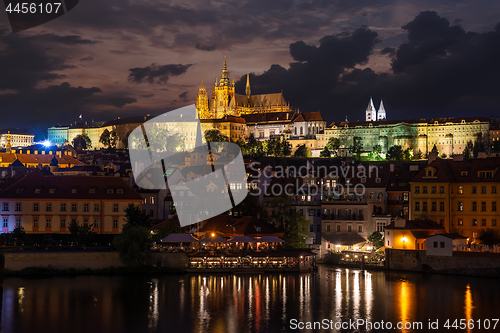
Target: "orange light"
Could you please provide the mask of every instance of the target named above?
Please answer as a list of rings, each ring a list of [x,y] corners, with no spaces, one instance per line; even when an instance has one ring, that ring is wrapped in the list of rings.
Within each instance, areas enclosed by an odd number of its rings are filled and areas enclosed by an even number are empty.
[[[215,237],[215,233],[212,233],[211,236],[214,237]]]

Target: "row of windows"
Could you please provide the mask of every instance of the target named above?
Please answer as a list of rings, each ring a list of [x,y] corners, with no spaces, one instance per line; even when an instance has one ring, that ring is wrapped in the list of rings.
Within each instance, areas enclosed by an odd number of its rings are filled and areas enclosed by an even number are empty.
[[[16,201],[15,206],[15,211],[18,212],[22,211],[22,203]],[[52,212],[52,203],[48,201],[45,205],[45,211]],[[83,203],[83,212],[90,212],[90,203]],[[96,202],[93,206],[93,212],[100,212],[100,204]],[[71,212],[77,212],[78,208],[77,203],[71,203]],[[33,205],[33,211],[40,211],[40,204],[36,201]],[[67,211],[67,207],[66,203],[60,203],[60,211],[63,212]],[[3,211],[9,211],[9,202],[3,202]],[[113,206],[113,212],[118,212],[119,208],[116,202]]]
[[[415,211],[427,211],[428,209],[428,203],[427,201],[423,201],[421,207],[420,205],[420,201],[415,201]],[[495,201],[491,202],[491,212],[496,212],[497,210],[497,203],[498,202]],[[478,205],[476,201],[472,201],[472,207],[471,211],[476,212],[478,211]],[[487,202],[481,202],[481,211],[486,213],[487,209]],[[437,203],[438,202],[435,201],[431,202],[431,211],[437,211]],[[439,211],[445,211],[445,202],[439,202]],[[464,203],[462,202],[458,202],[458,211],[464,211]]]
[[[52,219],[50,218],[45,218],[45,227],[47,228],[51,228],[52,226]],[[38,228],[39,226],[39,218],[33,218],[33,228]],[[100,220],[98,219],[94,219],[93,222],[93,227],[95,228],[99,228],[100,224]],[[66,228],[66,219],[62,218],[61,220],[60,218],[60,228]],[[8,218],[3,218],[3,226],[4,228],[8,228]],[[86,227],[89,227],[89,219],[84,219],[82,224]],[[118,228],[118,219],[113,219],[113,228]],[[21,220],[20,218],[16,218],[16,227],[20,226]],[[76,223],[76,219],[72,219],[72,223]]]
[[[432,186],[430,187],[431,191],[430,193],[445,193],[445,187],[443,186],[439,186],[439,192],[437,192],[438,190],[437,186]],[[497,192],[497,186],[492,184],[490,193],[492,194],[496,194]],[[458,194],[463,194],[464,192],[463,186],[458,186],[457,191]],[[471,194],[477,194],[478,190],[477,186],[472,186]],[[481,186],[481,194],[487,194],[487,186]],[[427,194],[425,193],[429,193],[428,190],[428,186],[422,186],[422,193]],[[414,193],[420,193],[420,186],[415,186],[414,191]]]
[[[362,225],[358,225],[358,233],[362,233],[363,231],[363,227]],[[330,224],[326,224],[326,231],[329,232],[331,231],[331,226]],[[341,230],[341,226],[342,225],[338,224],[336,226],[336,232],[340,232]],[[352,232],[353,228],[352,229],[352,225],[347,225],[347,232]]]
[[[472,219],[471,224],[473,226],[479,226],[477,225],[484,226],[488,226],[487,223],[487,219],[481,219],[481,220],[478,224],[478,219]],[[497,219],[495,218],[493,219],[491,219],[491,226],[493,227],[497,226]],[[464,220],[459,218],[457,223],[459,226],[463,226],[464,224]]]

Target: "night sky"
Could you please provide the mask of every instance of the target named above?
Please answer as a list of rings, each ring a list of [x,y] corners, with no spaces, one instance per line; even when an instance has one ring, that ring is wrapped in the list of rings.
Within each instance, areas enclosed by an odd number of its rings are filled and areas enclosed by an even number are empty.
[[[5,11],[0,13],[0,107],[3,127],[20,127],[30,129],[41,140],[51,125],[74,123],[82,113],[84,121],[110,120],[119,117],[150,114],[155,115],[175,108],[194,103],[202,72],[210,96],[216,75],[220,78],[223,59],[226,54],[231,79],[236,80],[236,92],[244,94],[246,72],[250,70],[252,94],[282,92],[292,106],[304,112],[320,110],[328,123],[341,120],[364,120],[366,107],[371,94],[377,107],[383,97],[388,119],[482,115],[500,116],[500,1],[460,1],[452,0],[384,1],[362,0],[339,1],[243,0],[233,1],[181,0],[167,1],[83,0],[67,14],[49,23],[15,34],[11,32]]]

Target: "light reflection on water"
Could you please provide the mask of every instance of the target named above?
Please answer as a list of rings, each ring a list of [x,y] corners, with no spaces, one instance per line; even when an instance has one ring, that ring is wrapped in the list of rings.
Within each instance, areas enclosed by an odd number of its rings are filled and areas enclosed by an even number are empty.
[[[371,322],[389,321],[393,323],[421,321],[426,332],[428,320],[440,320],[441,330],[446,319],[490,319],[498,317],[496,310],[500,305],[500,301],[492,291],[496,290],[497,282],[493,279],[371,271],[320,266],[318,272],[305,274],[235,275],[171,275],[152,278],[140,277],[109,277],[87,276],[72,278],[24,279],[5,278],[3,291],[2,332],[76,332],[221,332],[298,332],[291,329],[290,320],[295,319],[312,322],[327,319],[336,322],[361,319]],[[349,332],[352,330],[311,330],[305,329],[300,332]],[[361,328],[359,332],[383,332],[379,330]],[[412,329],[401,329],[394,332],[417,332]]]

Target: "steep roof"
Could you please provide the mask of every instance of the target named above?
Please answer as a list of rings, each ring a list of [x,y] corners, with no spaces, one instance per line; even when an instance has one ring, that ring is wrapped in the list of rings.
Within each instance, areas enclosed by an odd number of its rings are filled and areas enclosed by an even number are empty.
[[[256,123],[288,123],[292,121],[295,114],[293,110],[288,112],[271,112],[265,113],[243,114],[242,116],[247,124]]]
[[[484,159],[465,159],[462,161],[455,161],[451,159],[437,159],[421,170],[417,174],[410,182],[500,182],[500,158],[486,158]],[[426,176],[426,172],[431,168],[435,169],[435,176],[431,177]],[[491,173],[491,177],[481,177],[481,171]]]
[[[143,200],[142,196],[135,192],[124,180],[119,177],[89,176],[81,176],[65,175],[57,176],[44,174],[40,169],[34,169],[32,172],[7,188],[0,192],[0,198],[12,198],[69,199],[88,199],[92,200],[99,199],[120,199]]]
[[[324,119],[322,117],[320,112],[309,112],[305,113],[302,113],[297,116],[294,120],[294,122],[314,121],[324,121]]]
[[[436,121],[438,124],[455,123],[453,124],[461,123],[463,119],[467,123],[471,123],[476,120],[483,123],[489,123],[490,119],[486,117],[471,117],[455,118],[449,117],[451,118],[442,118],[420,119],[414,119],[392,120],[364,121],[351,121],[333,122],[327,127],[330,128],[335,125],[338,127],[343,127],[347,124],[351,128],[357,126],[369,126],[370,124],[375,127],[375,126],[386,125],[392,125],[401,123],[412,124],[422,124],[420,123],[434,124]]]
[[[16,159],[24,165],[29,164],[35,164],[50,165],[52,159],[54,155],[46,154],[32,154],[10,153],[12,154],[4,153],[0,153],[0,162],[12,164]],[[64,164],[69,164],[73,165],[78,164],[82,164],[82,162],[68,155],[64,155],[60,156],[55,155],[58,162],[59,165]]]
[[[404,227],[395,227],[395,223],[393,222],[389,225],[385,227],[385,229],[389,229],[410,230],[432,230],[441,229],[445,230],[443,226],[433,221],[429,220],[407,220]]]

